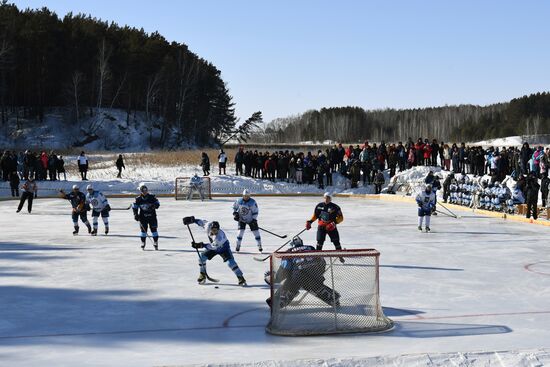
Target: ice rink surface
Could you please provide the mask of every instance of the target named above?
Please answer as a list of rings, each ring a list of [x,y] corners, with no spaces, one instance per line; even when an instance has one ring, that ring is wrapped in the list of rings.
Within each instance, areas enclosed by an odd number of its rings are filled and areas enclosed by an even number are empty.
[[[299,366],[304,359],[342,361],[380,356],[381,365],[407,362],[405,355],[428,354],[443,356],[459,353],[501,351],[505,357],[488,357],[493,364],[537,365],[536,353],[517,352],[550,348],[550,228],[487,218],[463,211],[461,220],[440,216],[432,218],[432,233],[418,233],[416,208],[413,204],[341,198],[334,199],[343,209],[345,220],[338,228],[345,248],[377,248],[381,253],[381,299],[385,314],[396,322],[394,330],[381,334],[320,337],[274,337],[264,332],[270,314],[265,303],[269,291],[262,278],[268,264],[252,260],[257,253],[252,233],[246,232],[241,253],[234,255],[248,282],[247,288],[237,286],[235,276],[219,257],[208,263],[209,275],[221,279],[218,290],[213,284],[197,285],[198,261],[181,218],[187,215],[220,221],[234,248],[236,231],[231,209],[232,199],[217,199],[206,202],[184,202],[162,197],[159,214],[160,251],[153,251],[149,242],[145,252],[139,248],[139,226],[129,211],[111,211],[111,234],[92,237],[85,233],[73,238],[69,203],[63,199],[36,200],[33,214],[15,214],[16,201],[0,202],[2,237],[0,244],[0,366],[138,366],[204,364],[271,361],[292,361]],[[301,230],[319,198],[257,198],[260,209],[259,224],[267,229],[291,235]],[[284,241],[262,232],[264,251],[272,251]],[[111,199],[111,207],[128,207],[132,199]],[[315,228],[303,235],[304,243],[315,244]],[[201,229],[195,225],[193,229],[199,239],[206,239]],[[409,364],[427,365],[418,360]],[[324,248],[332,249],[329,241]]]

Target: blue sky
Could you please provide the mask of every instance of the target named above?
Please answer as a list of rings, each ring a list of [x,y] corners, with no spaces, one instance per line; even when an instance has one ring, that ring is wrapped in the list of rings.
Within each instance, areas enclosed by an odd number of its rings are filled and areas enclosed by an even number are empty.
[[[550,1],[405,1],[247,0],[224,1],[220,0],[181,1],[103,0],[74,1],[64,0],[14,1],[21,8],[46,6],[62,17],[68,12],[89,14],[102,19],[159,32],[169,40],[186,43],[192,50],[218,67],[234,98],[237,115],[243,120],[256,111],[262,111],[266,121],[316,108],[335,106],[360,106],[368,109],[421,107],[468,103],[484,105],[550,89]]]

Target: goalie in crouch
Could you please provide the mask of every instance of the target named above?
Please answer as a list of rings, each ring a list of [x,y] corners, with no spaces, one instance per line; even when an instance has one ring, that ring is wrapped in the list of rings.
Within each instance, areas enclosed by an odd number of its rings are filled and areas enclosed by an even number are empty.
[[[279,300],[279,307],[283,308],[290,304],[294,298],[298,295],[301,289],[306,291],[318,298],[330,306],[340,306],[340,294],[336,291],[324,284],[325,279],[324,275],[326,268],[326,262],[324,258],[316,256],[308,256],[305,254],[302,256],[290,256],[285,259],[284,255],[280,266],[273,278],[275,284],[280,285],[274,295],[275,300]],[[292,253],[313,251],[316,249],[312,246],[304,245],[300,237],[295,237],[290,244],[291,248],[287,252]],[[268,271],[264,280],[269,284],[271,279],[271,275]],[[268,298],[266,302],[272,308],[272,299]]]
[[[189,200],[192,198],[194,192],[198,193],[200,197],[201,201],[204,201],[204,191],[203,179],[196,174],[192,177],[191,178],[189,184],[189,191],[186,199]]]
[[[205,220],[197,219],[190,217],[193,222],[204,228],[206,227],[206,233],[210,243],[196,242],[192,241],[192,247],[197,249],[204,248],[204,250],[200,255],[200,260],[199,264],[200,270],[200,274],[197,280],[199,284],[204,284],[206,280],[206,261],[210,260],[217,255],[221,256],[223,260],[238,278],[238,284],[242,286],[246,286],[246,281],[238,265],[234,259],[230,246],[230,244],[224,232],[220,228],[219,222],[215,221],[209,222]],[[186,220],[184,217],[184,224]]]

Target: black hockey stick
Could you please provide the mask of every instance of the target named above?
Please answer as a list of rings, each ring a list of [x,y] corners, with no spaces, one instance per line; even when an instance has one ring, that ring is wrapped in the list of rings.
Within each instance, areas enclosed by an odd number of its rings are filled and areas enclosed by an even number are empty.
[[[442,207],[452,216],[456,219],[457,219],[461,218],[445,206],[443,204],[439,203],[438,204]]]
[[[267,256],[262,258],[257,257],[253,257],[254,260],[261,262],[263,262],[271,257],[271,254]],[[289,243],[290,243],[292,239],[291,239],[287,241],[282,245],[273,252],[275,252],[279,251],[281,249]],[[291,238],[293,238],[298,236],[308,229],[305,228]]]
[[[111,208],[111,210],[127,210],[131,209],[132,205],[127,206],[129,207],[121,208]]]
[[[448,213],[437,210],[435,210],[435,212],[441,214],[441,215],[457,219],[457,217],[453,215],[449,214]]]
[[[257,227],[261,230],[265,232],[275,236],[279,238],[283,239],[287,238],[287,235],[284,235],[282,236],[272,232],[261,227]]]
[[[190,223],[194,223],[194,217],[183,217],[183,222],[187,227],[193,242],[195,242],[194,237],[191,230],[189,225]],[[215,283],[219,283],[220,280],[213,278],[210,277],[207,272],[205,267],[204,266],[204,271],[206,278],[210,281]],[[202,264],[200,256],[200,254],[197,248],[195,248],[196,251],[199,259],[199,263]]]

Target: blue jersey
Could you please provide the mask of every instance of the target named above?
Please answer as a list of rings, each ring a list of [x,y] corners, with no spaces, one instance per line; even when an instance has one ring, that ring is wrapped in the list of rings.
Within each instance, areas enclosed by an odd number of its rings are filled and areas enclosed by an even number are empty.
[[[241,222],[250,223],[254,220],[257,220],[257,218],[259,211],[256,201],[252,198],[249,198],[246,202],[243,198],[239,198],[241,199],[236,200],[233,206],[233,212],[237,212],[239,215],[239,219]]]

